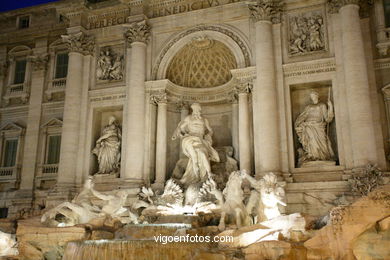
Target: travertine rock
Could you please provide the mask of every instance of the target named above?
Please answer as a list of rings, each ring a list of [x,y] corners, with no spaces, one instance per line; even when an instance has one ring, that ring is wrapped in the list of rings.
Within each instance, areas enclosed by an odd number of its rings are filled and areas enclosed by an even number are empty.
[[[353,259],[354,241],[357,241],[358,237],[373,226],[378,222],[390,216],[389,195],[390,185],[386,185],[370,193],[367,197],[364,197],[347,207],[344,207],[342,211],[339,211],[338,221],[319,230],[315,236],[304,243],[305,246],[308,250],[308,259],[319,259],[317,257],[337,259]],[[386,227],[387,220],[381,223]],[[363,247],[368,246],[360,244],[359,247]],[[361,238],[361,239],[366,241],[365,237]]]
[[[114,238],[114,234],[111,232],[106,231],[102,230],[93,230],[90,239],[93,240],[108,239],[112,239]]]
[[[38,219],[30,219],[28,220],[23,220],[18,222],[18,226],[16,234],[19,246],[19,251],[22,259],[43,259],[43,255],[49,252],[63,250],[59,247],[63,247],[70,241],[76,241],[89,239],[90,233],[83,227],[62,227],[52,228],[43,226]]]
[[[292,247],[290,243],[282,241],[263,241],[265,242],[256,243],[244,249],[243,250],[245,254],[245,259],[248,260],[266,260],[273,259],[271,260],[285,259],[289,259],[288,256],[289,256],[291,251],[291,247]]]
[[[373,227],[369,229],[356,238],[354,242],[352,247],[353,255],[358,259],[390,259],[390,229],[384,230],[377,230],[374,225]]]

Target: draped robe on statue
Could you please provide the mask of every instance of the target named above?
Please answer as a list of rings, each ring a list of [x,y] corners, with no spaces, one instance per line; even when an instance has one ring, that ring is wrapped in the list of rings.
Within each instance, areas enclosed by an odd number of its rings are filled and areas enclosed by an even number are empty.
[[[319,103],[317,104],[313,104],[306,106],[305,110],[299,115],[295,122],[295,127],[299,140],[302,145],[304,152],[303,157],[303,161],[323,161],[332,160],[334,157],[334,153],[331,144],[330,140],[327,134],[327,125],[333,120],[334,116],[333,109],[327,109],[327,106],[323,103]]]
[[[172,137],[182,137],[182,151],[189,159],[184,175],[179,181],[186,186],[205,181],[211,172],[210,160],[212,161],[219,162],[219,157],[217,151],[212,146],[212,141],[211,137],[213,132],[212,131],[207,120],[199,115],[190,115],[180,122]]]

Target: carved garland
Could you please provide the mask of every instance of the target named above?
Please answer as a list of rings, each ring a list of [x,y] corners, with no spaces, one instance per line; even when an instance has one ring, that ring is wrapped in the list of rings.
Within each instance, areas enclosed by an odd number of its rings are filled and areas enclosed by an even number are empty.
[[[230,37],[240,48],[244,56],[246,66],[250,66],[250,57],[249,52],[246,46],[242,40],[235,34],[229,30],[227,29],[216,26],[208,25],[201,25],[196,27],[182,33],[177,36],[171,41],[168,44],[162,51],[157,60],[152,74],[154,79],[157,79],[157,74],[162,60],[170,48],[175,44],[181,39],[186,36],[193,33],[201,31],[214,31],[222,33]]]

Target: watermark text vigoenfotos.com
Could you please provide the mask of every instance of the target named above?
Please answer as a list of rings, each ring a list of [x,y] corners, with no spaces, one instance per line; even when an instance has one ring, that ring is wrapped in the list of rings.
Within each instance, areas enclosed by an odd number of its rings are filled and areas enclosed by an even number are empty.
[[[190,234],[184,235],[173,235],[169,236],[167,235],[163,235],[154,236],[154,238],[155,242],[164,244],[171,243],[178,243],[182,242],[187,243],[189,242],[194,243],[204,243],[216,242],[214,243],[223,242],[232,243],[233,241],[233,236],[212,236],[188,235]]]

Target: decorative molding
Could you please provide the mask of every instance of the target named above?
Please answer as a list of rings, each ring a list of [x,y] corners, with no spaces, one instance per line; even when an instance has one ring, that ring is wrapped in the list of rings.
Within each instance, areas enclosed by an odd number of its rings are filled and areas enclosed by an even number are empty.
[[[147,92],[153,95],[158,92],[162,93],[166,92],[169,103],[185,102],[192,103],[196,102],[201,103],[223,103],[230,100],[231,93],[234,88],[236,81],[233,79],[227,83],[221,86],[209,88],[195,89],[197,88],[187,88],[179,86],[166,79],[163,80],[149,81],[145,83],[147,90]]]
[[[94,37],[90,35],[86,35],[86,34],[82,32],[78,32],[78,33],[67,35],[61,35],[62,39],[63,39],[64,43],[66,43],[69,50],[69,52],[77,52],[81,53],[85,55],[93,55],[95,47],[95,41]]]
[[[142,21],[133,23],[128,26],[126,31],[124,35],[128,43],[131,44],[135,42],[142,42],[146,44],[148,43],[150,36],[150,26],[146,23],[146,19]]]
[[[5,132],[16,132],[20,134],[21,136],[24,132],[25,128],[15,123],[12,122],[8,123],[7,123],[0,128],[0,132],[3,136]]]
[[[57,118],[51,118],[51,119],[47,121],[47,122],[42,125],[41,124],[41,128],[54,127],[62,127],[63,123],[63,121]]]
[[[390,58],[387,58],[383,59],[379,59],[374,61],[374,69],[377,70],[381,70],[390,69]]]
[[[46,70],[49,59],[49,55],[47,54],[41,54],[43,55],[33,56],[28,56],[28,59],[31,61],[33,70],[35,71]]]
[[[250,11],[251,17],[255,22],[262,21],[270,21],[274,23],[280,23],[280,17],[282,10],[283,12],[284,3],[280,0],[257,0],[248,4],[248,7]]]
[[[250,66],[250,56],[249,51],[245,43],[232,31],[225,28],[213,25],[200,25],[179,34],[170,41],[163,49],[160,53],[154,66],[152,74],[154,79],[157,79],[158,70],[164,57],[167,53],[170,48],[174,45],[181,39],[186,36],[196,32],[205,31],[213,31],[221,33],[227,36],[233,40],[240,48],[245,60],[245,66]]]
[[[313,74],[322,73],[332,72],[336,71],[336,64],[334,58],[327,58],[329,59],[315,60],[317,61],[302,62],[292,63],[283,65],[283,69],[284,75],[286,78]]]

